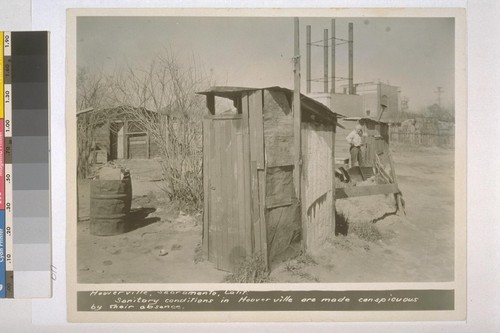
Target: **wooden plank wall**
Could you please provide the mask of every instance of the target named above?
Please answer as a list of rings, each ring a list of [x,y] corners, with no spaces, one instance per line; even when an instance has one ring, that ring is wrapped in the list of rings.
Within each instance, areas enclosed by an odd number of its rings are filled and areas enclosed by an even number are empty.
[[[335,191],[333,178],[334,176],[334,164],[332,151],[334,148],[334,129],[332,125],[326,125],[315,123],[302,123],[302,135],[303,167],[302,171],[303,181],[302,214],[306,221],[302,221],[305,231],[305,242],[306,250],[313,252],[319,248],[333,231],[335,226],[334,205],[334,199]]]

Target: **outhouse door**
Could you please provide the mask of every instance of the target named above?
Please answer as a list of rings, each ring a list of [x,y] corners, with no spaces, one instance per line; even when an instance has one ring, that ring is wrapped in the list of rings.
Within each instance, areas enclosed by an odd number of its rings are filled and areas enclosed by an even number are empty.
[[[233,115],[224,115],[208,116],[204,118],[203,135],[204,140],[203,144],[204,156],[203,162],[204,202],[204,219],[203,242],[204,250],[208,255],[208,259],[216,264],[217,269],[233,272],[241,260],[251,253],[250,191],[249,170],[249,154],[248,133],[245,132],[241,113]]]

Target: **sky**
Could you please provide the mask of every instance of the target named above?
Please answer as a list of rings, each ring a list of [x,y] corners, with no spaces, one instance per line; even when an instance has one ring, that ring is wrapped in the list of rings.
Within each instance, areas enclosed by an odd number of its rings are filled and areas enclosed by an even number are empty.
[[[173,50],[180,61],[187,64],[193,59],[213,74],[218,85],[255,87],[279,86],[293,88],[294,19],[290,17],[106,17],[79,17],[77,23],[77,65],[81,67],[98,68],[110,73],[116,69],[127,65],[133,68],[146,67],[153,57],[167,48]],[[354,83],[379,81],[400,87],[401,97],[408,96],[410,110],[418,111],[438,101],[436,92],[438,86],[442,87],[442,105],[448,107],[454,104],[454,20],[450,18],[365,18],[336,18],[336,38],[348,39],[348,22],[354,23]],[[306,62],[306,26],[311,25],[313,42],[323,40],[323,29],[330,29],[331,18],[310,18],[299,18],[300,30],[302,93],[306,88]],[[336,58],[336,77],[348,77],[348,44],[337,45]],[[312,47],[311,78],[323,77],[323,47]],[[323,91],[323,82],[313,82],[311,91]],[[337,81],[338,92],[339,86],[348,82]]]

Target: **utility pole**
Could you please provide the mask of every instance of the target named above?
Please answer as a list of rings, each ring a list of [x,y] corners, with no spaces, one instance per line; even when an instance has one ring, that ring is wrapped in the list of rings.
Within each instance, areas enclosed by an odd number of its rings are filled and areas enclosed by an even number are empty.
[[[331,87],[331,93],[335,93],[336,74],[335,71],[335,59],[336,45],[336,41],[335,36],[336,38],[335,25],[335,19],[331,19],[331,26],[332,34],[331,32],[332,38],[332,49],[331,60],[332,64],[331,71],[332,82]]]
[[[307,94],[311,93],[311,25],[307,25],[306,28],[306,82],[306,92]]]
[[[440,86],[438,86],[436,91],[434,91],[438,96],[438,105],[441,110],[441,94],[445,92],[444,91],[442,87]]]
[[[328,65],[329,61],[328,56],[328,29],[324,29],[324,39],[323,44],[324,44],[323,48],[324,52],[324,93],[328,93],[329,80],[328,79]]]
[[[294,171],[293,173],[296,197],[301,199],[301,131],[301,108],[300,85],[300,55],[299,32],[299,19],[295,17],[294,22],[294,76],[293,109],[294,149]],[[306,227],[302,218],[302,232],[303,237],[302,246],[305,251],[306,246],[305,238]]]
[[[348,80],[349,94],[354,94],[353,75],[354,70],[353,69],[353,23],[349,23],[348,26],[348,65],[349,69]]]

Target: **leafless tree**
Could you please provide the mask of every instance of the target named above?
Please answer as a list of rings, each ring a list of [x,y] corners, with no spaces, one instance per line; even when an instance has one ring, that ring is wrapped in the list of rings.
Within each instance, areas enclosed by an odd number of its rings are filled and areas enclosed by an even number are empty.
[[[205,106],[203,97],[195,93],[206,88],[211,85],[211,79],[194,60],[181,63],[172,51],[166,50],[157,55],[147,67],[138,69],[130,67],[113,75],[113,84],[109,86],[112,91],[111,95],[115,104],[125,105],[124,112],[128,111],[129,115],[149,132],[152,140],[160,148],[162,173],[166,184],[165,189],[170,198],[189,204],[197,208],[201,208],[203,198],[202,175],[202,119]],[[152,112],[138,112],[138,110],[147,110]]]
[[[77,145],[78,151],[77,172],[78,178],[86,178],[89,174],[93,158],[93,153],[95,146],[95,137],[96,129],[106,121],[102,113],[94,112],[109,105],[109,101],[108,97],[109,91],[109,86],[106,78],[101,71],[93,70],[92,71],[87,68],[79,68],[77,74]]]

